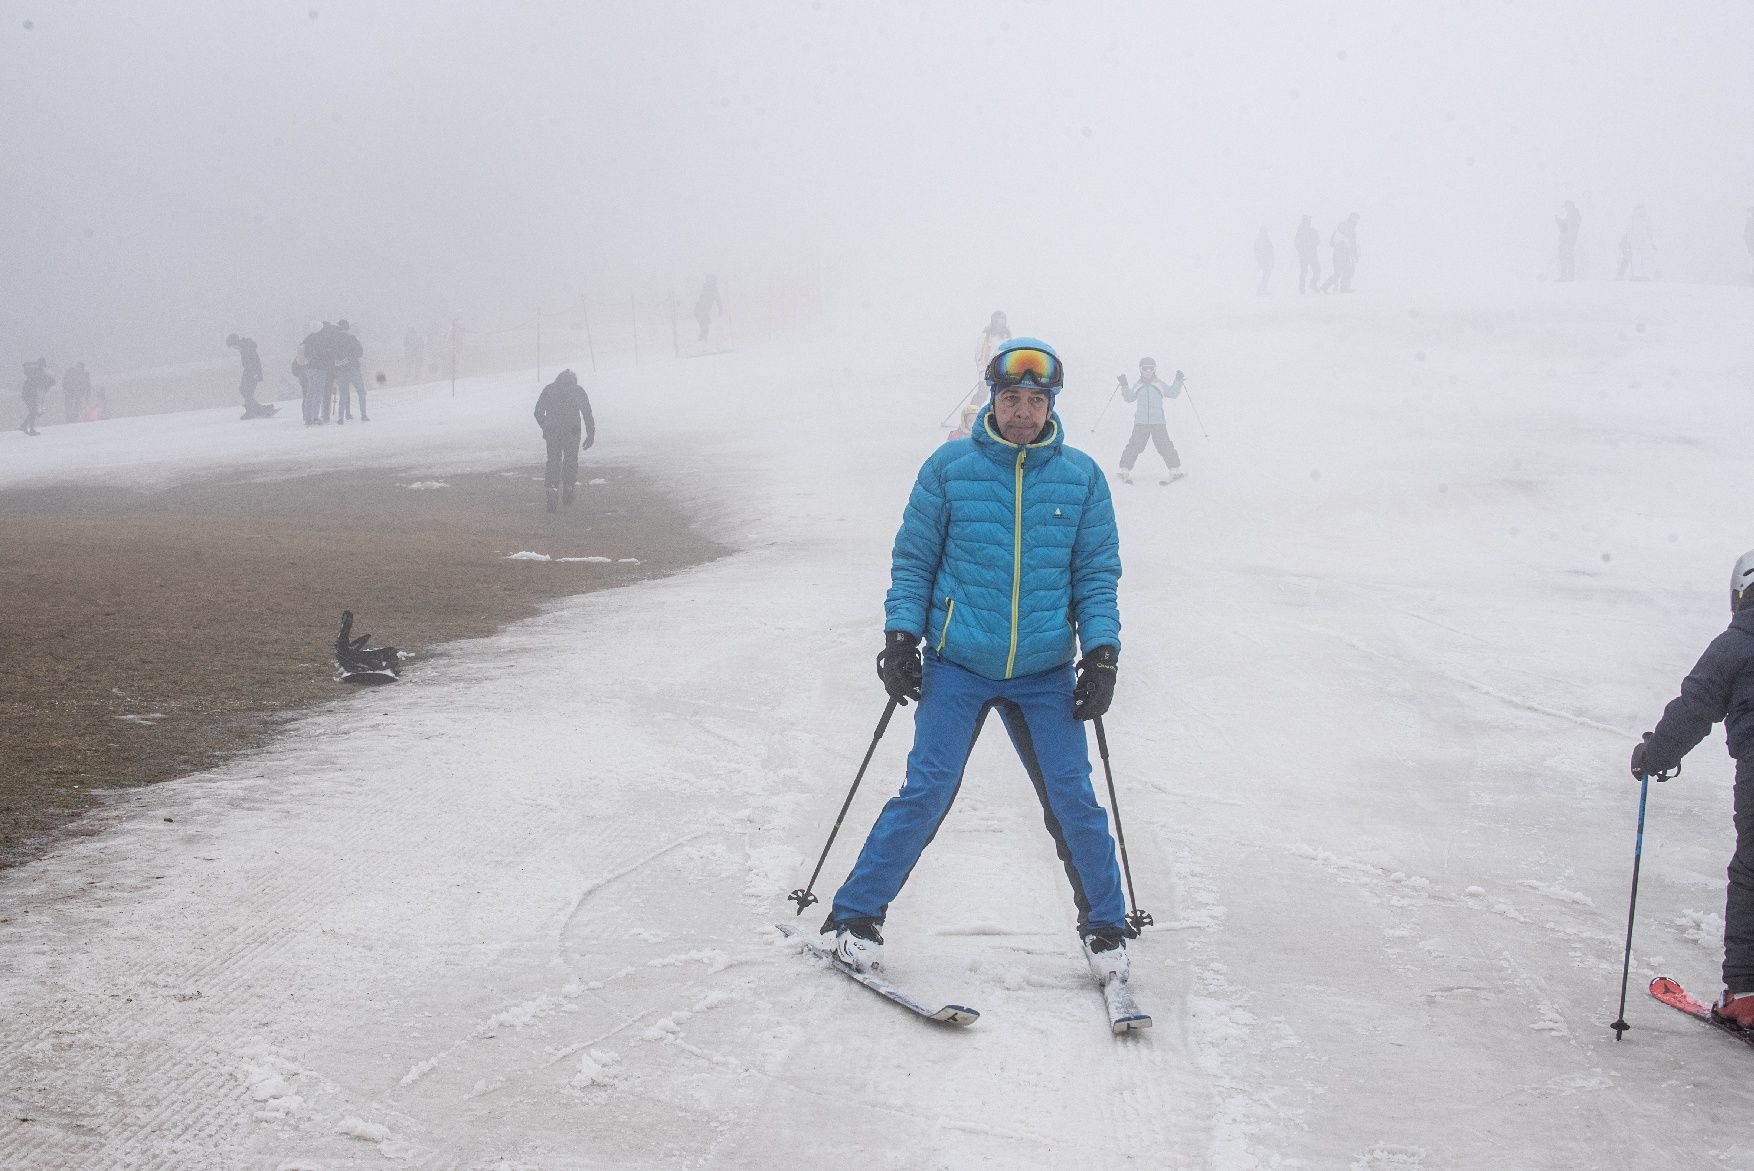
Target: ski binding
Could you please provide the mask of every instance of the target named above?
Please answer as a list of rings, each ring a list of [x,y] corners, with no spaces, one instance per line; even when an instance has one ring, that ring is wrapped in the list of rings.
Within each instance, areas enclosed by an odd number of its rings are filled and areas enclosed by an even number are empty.
[[[784,935],[799,942],[805,951],[826,962],[831,967],[878,994],[924,1018],[942,1023],[964,1026],[973,1024],[980,1016],[979,1011],[962,1005],[950,1004],[934,1009],[920,1002],[876,973],[858,971],[834,955],[832,950],[816,943],[795,925],[782,923],[774,925]]]
[[[1650,983],[1649,990],[1651,996],[1661,1002],[1733,1036],[1746,1043],[1754,1045],[1754,1030],[1745,1029],[1732,1022],[1717,1017],[1708,1006],[1702,1005],[1688,994],[1680,983],[1668,977],[1659,976]]]

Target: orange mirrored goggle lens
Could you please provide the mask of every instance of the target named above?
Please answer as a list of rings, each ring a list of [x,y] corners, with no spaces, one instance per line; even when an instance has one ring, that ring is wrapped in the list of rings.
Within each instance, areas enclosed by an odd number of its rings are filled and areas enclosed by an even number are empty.
[[[1028,384],[1048,391],[1058,389],[1063,385],[1063,368],[1057,357],[1042,350],[1020,348],[1006,351],[995,356],[989,364],[988,376],[995,390]]]

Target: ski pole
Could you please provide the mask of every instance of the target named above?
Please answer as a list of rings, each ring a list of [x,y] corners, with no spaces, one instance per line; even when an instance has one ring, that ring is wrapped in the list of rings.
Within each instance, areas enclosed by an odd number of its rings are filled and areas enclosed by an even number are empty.
[[[1110,398],[1090,428],[1090,432],[1094,434],[1122,388],[1126,387],[1126,377],[1124,374],[1118,377],[1117,385],[1111,392]]]
[[[1642,773],[1639,778],[1641,786],[1627,931],[1620,998],[1619,1016],[1611,1025],[1618,1041],[1631,1026],[1626,1022],[1624,1013],[1629,977],[1631,949],[1649,782],[1652,777]],[[1674,771],[1657,773],[1654,779],[1663,782],[1678,774],[1680,770],[1678,765]]]
[[[1133,909],[1126,915],[1125,920],[1135,937],[1143,927],[1153,925],[1154,919],[1149,913],[1139,909],[1133,886],[1127,849],[1122,826],[1104,726],[1100,717],[1096,717],[1093,721],[1110,797],[1110,810],[1114,818],[1116,835],[1128,892],[1128,900]]]
[[[877,747],[900,701],[891,697],[877,725],[874,735],[835,821],[821,855],[806,887],[792,891],[788,898],[797,904],[796,914],[801,915],[806,908],[818,901],[812,891],[829,851]]]
[[[984,384],[984,378],[968,391],[963,393],[958,399],[947,416],[940,422],[939,427],[948,426],[965,404]]]
[[[1192,397],[1191,388],[1187,387],[1184,381],[1183,390],[1188,397],[1190,407],[1201,430],[1203,437],[1209,439],[1209,435],[1205,429],[1196,405]]]

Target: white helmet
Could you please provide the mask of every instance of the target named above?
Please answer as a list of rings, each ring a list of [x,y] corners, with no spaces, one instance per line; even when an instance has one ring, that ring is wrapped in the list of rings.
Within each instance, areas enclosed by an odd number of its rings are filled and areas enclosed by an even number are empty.
[[[1732,595],[1732,610],[1738,610],[1747,604],[1754,604],[1754,549],[1742,554],[1736,563],[1732,575],[1731,585]]]

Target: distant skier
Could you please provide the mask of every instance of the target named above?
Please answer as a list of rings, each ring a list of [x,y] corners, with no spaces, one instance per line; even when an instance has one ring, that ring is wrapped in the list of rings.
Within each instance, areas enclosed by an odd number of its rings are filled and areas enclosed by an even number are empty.
[[[1261,273],[1256,295],[1266,295],[1275,263],[1274,250],[1268,227],[1263,224],[1254,244],[1255,261]]]
[[[1173,383],[1165,385],[1158,377],[1154,358],[1146,357],[1140,359],[1138,380],[1129,387],[1125,375],[1118,376],[1124,402],[1136,403],[1134,427],[1119,460],[1119,476],[1125,483],[1132,483],[1132,469],[1148,441],[1154,444],[1167,469],[1165,483],[1183,477],[1179,455],[1168,433],[1166,416],[1163,405],[1165,399],[1180,397],[1185,385],[1181,370],[1176,371]]]
[[[1295,232],[1295,247],[1299,257],[1300,268],[1299,277],[1299,294],[1309,291],[1321,292],[1321,269],[1319,257],[1319,234],[1313,225],[1311,215],[1305,214]]]
[[[335,413],[336,424],[342,424],[352,417],[349,393],[350,389],[357,400],[360,422],[370,421],[367,411],[365,384],[362,371],[363,349],[358,337],[352,332],[349,321],[343,317],[336,324],[336,335],[333,341],[335,357],[335,384],[338,397]]]
[[[905,786],[882,809],[822,928],[842,960],[862,971],[880,963],[883,924],[889,907],[949,811],[986,712],[996,708],[1031,779],[1071,885],[1086,957],[1097,980],[1127,970],[1125,902],[1106,813],[1094,797],[1083,721],[1104,715],[1112,698],[1120,649],[1116,589],[1121,569],[1112,503],[1103,473],[1088,455],[1064,445],[1064,426],[1051,409],[1064,380],[1060,360],[1048,345],[1030,337],[1003,342],[985,373],[992,400],[977,418],[971,438],[942,444],[921,467],[894,544],[879,676],[894,703],[919,702]],[[1085,652],[1074,677],[1073,662],[1079,642]]]
[[[594,443],[594,422],[588,396],[572,370],[566,368],[540,394],[533,413],[546,441],[545,494],[547,512],[554,513],[559,504],[572,505],[575,495],[580,451],[589,449]]]
[[[61,381],[63,392],[63,411],[65,423],[77,422],[90,401],[92,390],[90,375],[82,360],[75,363],[65,371]]]
[[[1330,238],[1332,254],[1332,271],[1321,290],[1350,293],[1359,255],[1357,232],[1359,213],[1353,212],[1347,219],[1337,226]]]
[[[1680,695],[1668,704],[1660,721],[1633,750],[1630,765],[1635,778],[1672,771],[1720,720],[1726,724],[1728,751],[1736,763],[1734,790],[1735,851],[1729,864],[1724,929],[1723,996],[1712,1012],[1744,1028],[1754,1028],[1754,553],[1753,549],[1740,557],[1732,572],[1730,602],[1732,617],[1728,629],[1712,641],[1682,684]]]
[[[722,317],[723,307],[717,282],[716,275],[708,275],[697,300],[694,311],[699,328],[698,341],[704,342],[708,336],[712,315],[716,310]]]
[[[19,430],[29,436],[41,435],[35,425],[40,412],[42,396],[56,384],[55,378],[48,373],[45,359],[39,357],[36,361],[23,364],[24,380],[21,387],[21,395],[25,408],[25,416]]]
[[[1575,281],[1576,250],[1582,217],[1572,200],[1565,200],[1562,213],[1556,219],[1559,232],[1558,256],[1559,260],[1559,279],[1562,283]]]
[[[982,330],[978,350],[978,370],[984,372],[998,346],[1012,337],[1005,313],[1000,310],[995,310]]]
[[[1655,279],[1655,246],[1649,214],[1645,206],[1641,204],[1636,206],[1620,244],[1621,259],[1616,274],[1616,281],[1630,277],[1633,281],[1647,281]]]
[[[246,420],[267,417],[275,413],[275,407],[262,404],[256,399],[256,388],[263,380],[263,372],[256,342],[232,332],[226,339],[227,346],[238,350],[241,363],[239,392],[243,402],[243,414],[241,418]]]

